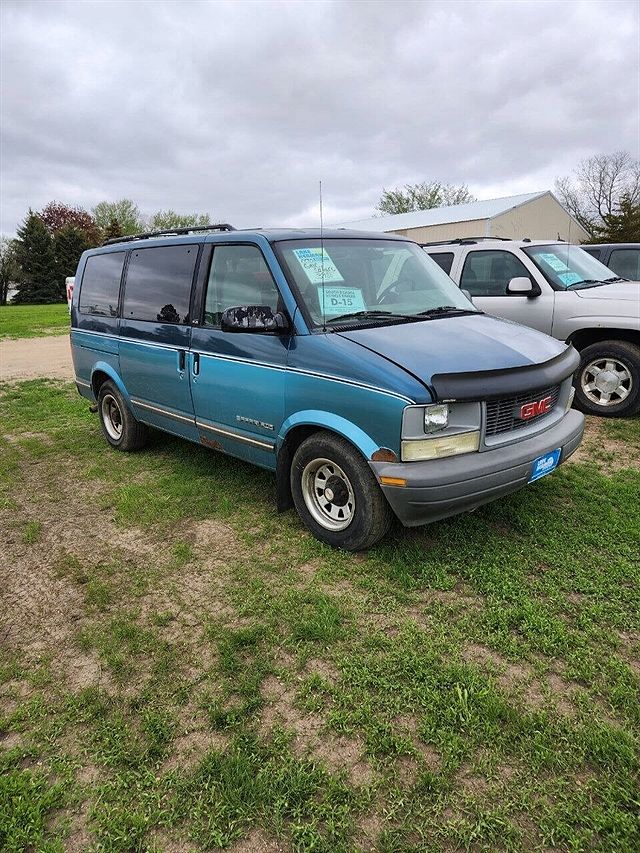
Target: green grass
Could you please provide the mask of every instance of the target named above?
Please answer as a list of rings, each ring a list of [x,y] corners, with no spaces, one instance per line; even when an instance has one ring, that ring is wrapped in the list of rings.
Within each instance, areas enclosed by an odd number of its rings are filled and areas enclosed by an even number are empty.
[[[67,334],[69,330],[69,314],[67,304],[24,305],[14,305],[0,306],[0,339],[27,338],[49,335]]]
[[[6,530],[5,557],[17,577],[9,602],[34,583],[39,606],[5,612],[7,642],[0,646],[0,849],[61,850],[81,836],[87,849],[111,851],[216,850],[270,839],[296,851],[416,853],[443,851],[634,851],[640,850],[640,421],[606,421],[596,428],[592,455],[506,499],[422,530],[396,530],[366,556],[334,552],[307,535],[294,513],[275,513],[273,478],[257,469],[158,433],[143,452],[126,456],[106,448],[95,417],[70,386],[37,381],[4,389],[0,401],[0,521]]]

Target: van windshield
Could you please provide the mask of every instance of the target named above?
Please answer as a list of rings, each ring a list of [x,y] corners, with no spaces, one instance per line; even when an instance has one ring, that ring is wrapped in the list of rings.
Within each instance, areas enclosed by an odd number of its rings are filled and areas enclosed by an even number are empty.
[[[341,238],[324,240],[322,246],[319,239],[282,241],[277,244],[280,258],[304,305],[307,315],[315,326],[334,326],[393,323],[424,320],[455,313],[478,313],[473,305],[443,271],[419,246],[401,241]]]
[[[578,246],[561,243],[527,247],[523,247],[523,250],[557,288],[566,289],[579,289],[597,286],[620,279],[611,270],[587,252]]]

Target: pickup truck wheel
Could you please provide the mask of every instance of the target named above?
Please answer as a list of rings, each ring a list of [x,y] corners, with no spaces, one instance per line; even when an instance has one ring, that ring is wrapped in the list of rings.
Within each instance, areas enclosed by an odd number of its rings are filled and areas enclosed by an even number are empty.
[[[574,379],[576,392],[575,397],[577,407],[588,414],[612,417],[617,416],[631,416],[640,409],[640,346],[624,341],[604,341],[590,345],[580,352],[581,362]]]
[[[122,395],[115,384],[108,379],[100,387],[98,395],[98,411],[103,434],[109,444],[116,449],[125,452],[138,450],[145,445],[148,437],[148,431],[146,426],[136,420]]]
[[[368,549],[387,533],[393,520],[393,513],[367,463],[349,442],[328,432],[318,432],[303,441],[294,455],[290,474],[292,494],[297,511],[305,525],[315,537],[331,546],[351,551]]]

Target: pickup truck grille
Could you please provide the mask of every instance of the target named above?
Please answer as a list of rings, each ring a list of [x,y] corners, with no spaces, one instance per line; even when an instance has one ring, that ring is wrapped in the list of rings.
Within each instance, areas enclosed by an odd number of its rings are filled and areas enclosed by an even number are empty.
[[[486,401],[486,436],[493,436],[523,428],[544,418],[554,409],[558,401],[560,386],[556,385],[536,391],[509,397]],[[532,407],[530,416],[525,418],[520,417],[521,407],[549,399],[544,411],[535,414],[536,409]]]

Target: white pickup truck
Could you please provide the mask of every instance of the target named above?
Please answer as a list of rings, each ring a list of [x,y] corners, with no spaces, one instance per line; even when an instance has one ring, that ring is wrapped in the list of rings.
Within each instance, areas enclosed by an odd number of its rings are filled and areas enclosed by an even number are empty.
[[[640,282],[626,280],[616,274],[578,246],[555,241],[505,240],[498,238],[466,238],[447,242],[422,245],[425,250],[473,300],[476,306],[487,313],[535,328],[561,340],[571,343],[580,354],[581,362],[574,379],[576,405],[586,413],[607,416],[631,416],[640,410]]]

